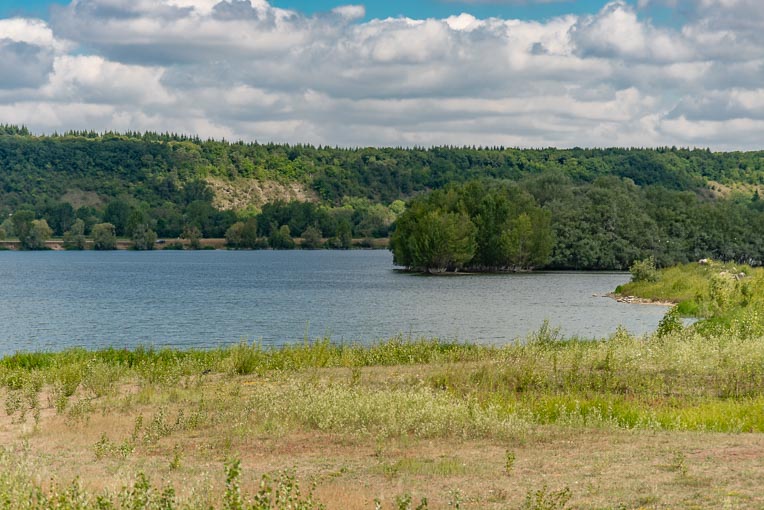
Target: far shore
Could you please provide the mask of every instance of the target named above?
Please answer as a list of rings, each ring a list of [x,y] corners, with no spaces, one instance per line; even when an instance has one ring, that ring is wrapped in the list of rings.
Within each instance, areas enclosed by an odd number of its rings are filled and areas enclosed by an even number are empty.
[[[388,249],[389,238],[357,238],[352,240],[352,249]],[[154,246],[154,250],[179,249],[177,247],[182,245],[183,249],[190,250],[192,245],[189,240],[177,238],[168,239],[158,239]],[[200,250],[223,250],[227,249],[226,238],[209,238],[205,239],[200,239]],[[45,242],[45,249],[52,251],[67,251],[64,245],[63,239],[52,239]],[[0,250],[22,251],[19,240],[0,240]],[[134,241],[127,239],[118,239],[115,250],[134,250]],[[85,250],[93,250],[93,240],[87,239],[85,246]],[[293,238],[296,246],[299,247],[303,244],[303,238]]]

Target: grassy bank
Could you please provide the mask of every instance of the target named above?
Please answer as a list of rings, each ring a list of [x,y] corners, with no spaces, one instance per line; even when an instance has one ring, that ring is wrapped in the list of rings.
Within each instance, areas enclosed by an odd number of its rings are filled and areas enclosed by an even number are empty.
[[[641,500],[655,507],[689,501],[698,507],[714,508],[728,500],[727,487],[746,483],[742,476],[718,479],[712,458],[699,456],[697,448],[740,448],[749,456],[763,446],[757,433],[764,431],[764,340],[731,333],[711,338],[691,329],[643,339],[621,331],[602,341],[564,340],[546,326],[522,343],[498,347],[396,339],[370,347],[335,345],[325,341],[273,350],[245,344],[211,351],[115,350],[17,354],[0,360],[5,415],[0,423],[5,468],[0,489],[13,509],[33,495],[40,507],[54,507],[58,499],[71,506],[76,498],[98,508],[98,495],[118,508],[137,508],[135,498],[154,498],[151,507],[238,508],[229,498],[260,499],[260,475],[271,472],[273,493],[302,485],[301,501],[307,501],[307,489],[315,483],[314,499],[334,508],[374,508],[375,497],[387,508],[404,507],[410,493],[412,509],[426,497],[430,508],[459,503],[460,507],[533,508],[533,498],[568,503],[578,508],[633,508]],[[649,469],[655,486],[621,486],[628,471]],[[587,443],[604,456],[583,479],[576,471],[592,452]],[[736,489],[735,501],[758,502],[758,492]],[[616,461],[623,474],[604,473]],[[642,445],[639,453],[623,443]],[[576,486],[584,479],[594,487]],[[626,450],[637,457],[624,459]]]
[[[617,289],[619,294],[659,301],[671,301],[677,303],[676,310],[679,315],[704,319],[696,328],[707,336],[716,336],[730,333],[744,337],[764,336],[764,268],[755,268],[745,265],[709,261],[703,264],[693,263],[664,269],[656,273],[655,277],[647,280],[632,282]]]

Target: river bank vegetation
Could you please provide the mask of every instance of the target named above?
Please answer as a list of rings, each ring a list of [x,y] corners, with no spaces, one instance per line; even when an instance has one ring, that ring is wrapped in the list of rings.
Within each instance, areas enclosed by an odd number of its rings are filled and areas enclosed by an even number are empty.
[[[633,278],[632,282],[616,289],[617,294],[635,296],[650,300],[675,302],[675,316],[693,317],[703,319],[693,328],[698,332],[711,337],[733,330],[737,336],[754,337],[764,334],[764,269],[741,265],[717,262],[709,259],[698,263],[692,263],[656,271],[653,277],[642,276]]]
[[[465,199],[465,204],[437,204],[438,197],[460,195],[476,181],[508,199],[508,216],[501,218],[507,243],[516,251],[524,231],[540,222],[551,229],[552,246],[548,256],[531,261],[504,254],[503,261],[478,249],[475,266],[518,268],[529,266],[557,269],[627,269],[634,261],[653,256],[660,267],[708,258],[758,265],[764,260],[764,248],[757,227],[764,221],[764,202],[759,198],[764,179],[764,152],[718,153],[696,149],[517,149],[500,147],[368,148],[355,149],[217,141],[173,134],[72,132],[60,135],[35,136],[22,127],[0,126],[0,237],[19,240],[24,249],[38,249],[45,237],[67,238],[70,250],[93,245],[94,228],[142,246],[151,246],[150,239],[184,239],[184,246],[195,247],[201,239],[227,238],[229,248],[291,248],[290,238],[308,238],[310,247],[348,248],[352,239],[374,240],[389,237],[406,206],[428,210],[428,221],[469,241],[472,229],[462,216],[467,215],[476,230],[476,249],[481,247],[488,205]]]
[[[764,452],[764,325],[761,317],[764,270],[712,263],[667,269],[618,290],[625,294],[693,304],[694,315],[706,318],[686,328],[673,308],[654,335],[638,338],[620,329],[604,340],[566,339],[546,324],[527,338],[501,346],[477,345],[434,340],[395,338],[369,347],[324,340],[276,348],[247,343],[205,351],[136,349],[72,350],[56,353],[19,353],[0,358],[0,386],[5,411],[0,419],[0,495],[8,508],[319,508],[322,503],[328,508],[748,508],[762,506],[760,457]]]

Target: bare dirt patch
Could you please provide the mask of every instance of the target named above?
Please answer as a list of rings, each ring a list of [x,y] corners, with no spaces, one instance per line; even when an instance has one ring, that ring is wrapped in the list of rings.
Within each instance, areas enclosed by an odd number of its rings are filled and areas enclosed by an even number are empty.
[[[274,181],[263,181],[242,178],[233,180],[225,180],[217,178],[208,178],[207,182],[214,191],[213,205],[222,210],[261,209],[263,205],[281,200],[287,202],[291,201],[312,202],[318,201],[318,197],[315,192],[303,184],[296,182],[285,184]]]
[[[78,189],[70,189],[61,197],[60,201],[70,203],[74,209],[77,209],[84,206],[91,207],[100,207],[106,202],[98,193],[91,191],[85,191]]]

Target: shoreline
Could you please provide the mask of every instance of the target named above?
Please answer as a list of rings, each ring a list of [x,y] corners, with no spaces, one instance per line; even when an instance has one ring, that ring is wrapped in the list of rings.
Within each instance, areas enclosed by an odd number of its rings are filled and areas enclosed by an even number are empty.
[[[190,241],[183,239],[171,239],[163,238],[154,243],[154,249],[145,251],[184,251],[224,250],[261,251],[257,249],[229,248],[225,238],[212,238],[200,239],[200,248],[195,250],[190,247]],[[53,239],[45,241],[45,248],[41,250],[23,250],[20,246],[20,240],[0,240],[0,251],[130,251],[134,250],[134,241],[127,239],[118,239],[114,250],[93,250],[93,239],[87,239],[84,250],[67,250],[64,246],[63,239]],[[370,239],[360,238],[354,238],[350,249],[386,250],[389,242],[388,238],[374,238]],[[293,238],[296,245],[295,249],[299,250],[303,242],[302,238]],[[312,251],[326,250],[330,248],[318,248]],[[265,248],[262,251],[269,250],[272,248]],[[178,247],[182,245],[182,250]]]
[[[679,303],[675,301],[665,300],[656,300],[634,296],[624,295],[612,292],[604,295],[601,297],[606,297],[614,300],[620,303],[628,304],[661,306],[672,307]]]

